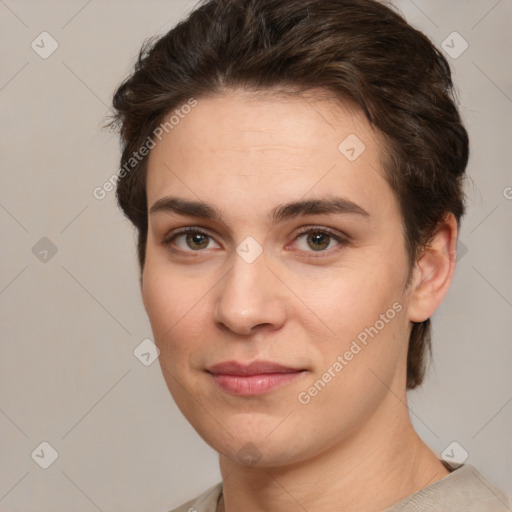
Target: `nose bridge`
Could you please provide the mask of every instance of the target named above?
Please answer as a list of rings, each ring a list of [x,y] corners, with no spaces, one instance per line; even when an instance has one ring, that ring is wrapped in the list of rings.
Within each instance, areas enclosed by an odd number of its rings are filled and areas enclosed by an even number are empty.
[[[267,265],[267,261],[263,253],[254,259],[245,258],[242,251],[248,247],[241,243],[233,259],[231,270],[226,275],[219,292],[215,309],[215,320],[225,325],[231,330],[240,334],[250,334],[254,327],[266,324],[275,328],[279,328],[285,320],[285,307],[274,277]]]

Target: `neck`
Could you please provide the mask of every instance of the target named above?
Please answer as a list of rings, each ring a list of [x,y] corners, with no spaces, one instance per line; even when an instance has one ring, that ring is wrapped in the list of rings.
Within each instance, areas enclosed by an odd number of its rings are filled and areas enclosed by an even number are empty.
[[[220,468],[223,480],[223,495],[220,510],[227,512],[242,510],[246,512],[291,512],[302,508],[311,512],[327,510],[341,510],[345,512],[380,512],[424,487],[446,476],[449,472],[430,449],[415,432],[409,418],[407,407],[391,393],[387,400],[368,422],[355,433],[343,439],[313,458],[291,465],[247,467],[220,455]]]

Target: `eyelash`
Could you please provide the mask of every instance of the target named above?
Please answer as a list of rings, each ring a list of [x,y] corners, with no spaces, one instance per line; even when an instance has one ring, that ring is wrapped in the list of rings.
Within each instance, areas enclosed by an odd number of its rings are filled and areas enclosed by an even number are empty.
[[[326,234],[337,242],[340,245],[327,250],[319,251],[306,251],[309,255],[310,258],[319,258],[324,257],[327,255],[331,255],[333,251],[336,251],[339,246],[345,246],[349,243],[348,239],[342,236],[329,228],[317,226],[308,226],[301,229],[294,238],[295,241],[305,234],[316,233]],[[205,235],[213,239],[214,237],[207,232],[200,228],[191,226],[182,229],[166,237],[162,242],[165,247],[169,247],[175,239],[181,235],[192,233],[196,233]],[[196,251],[186,251],[184,252],[198,253],[203,252],[200,250]]]
[[[299,231],[294,239],[295,242],[299,237],[312,233],[321,234],[325,234],[340,244],[333,248],[321,251],[306,251],[309,258],[318,258],[330,256],[335,251],[339,250],[341,246],[346,246],[348,243],[348,239],[344,237],[332,230],[328,228],[317,226],[308,226],[303,228]]]
[[[167,236],[163,239],[162,243],[165,247],[169,247],[176,238],[181,235],[192,233],[202,234],[207,236],[213,239],[214,237],[207,232],[200,228],[191,226],[192,227],[187,227],[182,229]],[[198,252],[198,253],[203,251],[185,251],[188,252]]]

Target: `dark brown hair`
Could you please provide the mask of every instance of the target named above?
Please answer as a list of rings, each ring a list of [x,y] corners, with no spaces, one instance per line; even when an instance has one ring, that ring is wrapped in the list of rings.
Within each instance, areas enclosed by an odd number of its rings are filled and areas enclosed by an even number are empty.
[[[154,145],[155,131],[171,111],[195,99],[222,93],[233,88],[256,91],[280,90],[295,94],[316,89],[328,91],[341,100],[350,101],[358,106],[385,141],[385,174],[400,204],[409,259],[412,265],[435,231],[436,227],[448,212],[453,213],[458,223],[464,211],[462,181],[469,153],[467,132],[463,126],[454,100],[450,69],[446,60],[425,35],[413,28],[391,8],[373,0],[208,0],[202,2],[189,16],[166,34],[143,45],[133,72],[116,91],[113,102],[115,112],[112,123],[119,128],[122,144],[121,170],[118,175],[117,192],[118,203],[138,231],[138,255],[141,271],[144,266],[148,224],[146,192],[146,156],[140,157],[141,148]],[[425,356],[430,347],[430,319],[420,323],[413,323],[410,335],[407,368],[407,389],[421,385],[425,371]]]

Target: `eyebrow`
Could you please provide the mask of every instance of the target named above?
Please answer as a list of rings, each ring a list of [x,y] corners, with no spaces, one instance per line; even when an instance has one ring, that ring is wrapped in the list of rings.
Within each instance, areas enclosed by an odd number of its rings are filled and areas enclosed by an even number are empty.
[[[181,215],[212,219],[221,220],[220,212],[214,207],[203,202],[186,200],[172,197],[163,197],[155,202],[150,208],[149,213],[152,214],[163,212],[175,213]]]
[[[358,215],[364,218],[370,218],[370,214],[365,209],[353,202],[347,199],[338,197],[334,198],[303,200],[291,202],[279,205],[271,211],[269,217],[272,223],[276,224],[290,218],[309,215],[330,214],[353,214]],[[181,215],[201,218],[206,219],[223,220],[220,211],[211,205],[200,201],[194,201],[173,197],[163,197],[155,202],[150,208],[149,213],[152,214],[163,212],[175,213]]]
[[[273,222],[277,223],[287,219],[299,216],[326,214],[355,214],[366,218],[370,217],[369,213],[363,208],[350,200],[337,197],[332,198],[307,200],[287,203],[279,206],[272,211],[271,216]]]

